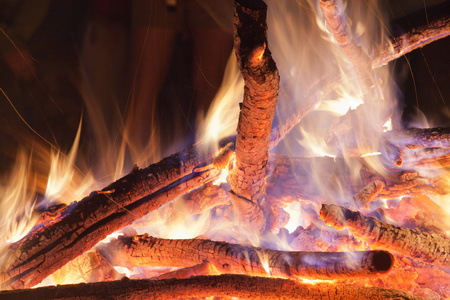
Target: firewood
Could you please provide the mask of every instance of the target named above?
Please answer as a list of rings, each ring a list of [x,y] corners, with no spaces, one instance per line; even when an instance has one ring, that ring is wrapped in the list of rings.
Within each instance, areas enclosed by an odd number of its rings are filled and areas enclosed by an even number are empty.
[[[124,275],[119,274],[109,262],[100,254],[94,248],[94,251],[88,251],[77,257],[62,267],[51,275],[53,282],[60,284],[68,284],[85,282],[89,282],[112,281],[121,279]]]
[[[425,11],[406,16],[400,20],[396,20],[391,26],[393,28],[400,28],[391,33],[391,40],[387,43],[381,44],[375,47],[372,64],[372,68],[378,68],[406,54],[450,35],[450,19],[448,12],[450,8],[450,4],[445,1],[440,4],[432,7],[427,7]],[[403,23],[408,24],[410,28],[406,28]],[[417,16],[419,14],[424,16]]]
[[[358,192],[375,181],[383,181],[383,188],[378,190],[378,195],[373,200],[380,198],[385,199],[392,199],[404,196],[412,196],[420,194],[435,194],[444,195],[449,192],[444,176],[437,174],[435,178],[429,178],[421,173],[406,171],[396,167],[386,167],[386,174],[380,174],[368,166],[362,158],[349,158],[345,159],[325,157],[311,158],[293,158],[271,154],[271,161],[268,166],[271,173],[268,181],[267,192],[268,197],[287,203],[301,199],[306,200],[323,201],[324,197],[320,192],[325,187],[330,194],[337,193],[342,190]],[[360,177],[363,182],[352,180],[352,168],[360,169]],[[311,178],[311,174],[320,174],[320,182],[316,182]],[[416,174],[408,179],[411,174]]]
[[[9,246],[5,254],[8,259],[1,268],[0,283],[6,288],[30,287],[36,284],[74,258],[91,248],[108,235],[120,229],[177,197],[206,183],[215,177],[218,172],[214,170],[198,173],[191,173],[196,166],[201,164],[211,158],[211,154],[205,154],[198,151],[196,144],[177,154],[171,156],[142,170],[137,169],[99,192],[95,192],[81,201],[72,203],[57,219],[47,223],[42,223],[35,227],[29,234],[19,241]]]
[[[99,251],[112,265],[125,267],[148,266],[171,267],[189,267],[208,261],[218,273],[241,274],[256,276],[267,276],[285,278],[336,279],[341,278],[375,276],[386,273],[390,270],[393,264],[393,256],[386,251],[336,252],[306,252],[282,251],[201,239],[173,240],[161,239],[144,235],[132,237],[121,237],[99,247]]]
[[[279,89],[279,74],[275,63],[268,48],[267,33],[267,6],[262,0],[236,0],[235,5],[234,37],[237,60],[245,83],[243,101],[240,105],[240,112],[238,124],[235,151],[235,164],[230,175],[231,190],[240,197],[251,200],[259,193],[264,181],[268,159],[268,151],[271,127],[276,106]]]
[[[450,166],[450,148],[425,148],[423,149],[413,150],[405,152],[402,157],[403,161],[403,165],[409,167],[413,167],[431,169],[446,168]]]
[[[368,208],[369,203],[373,201],[376,196],[381,192],[384,186],[383,182],[379,180],[375,180],[366,186],[357,193],[353,197],[355,201],[358,206],[367,206]]]
[[[165,273],[162,274],[154,278],[150,278],[155,280],[176,278],[178,279],[189,278],[193,276],[210,275],[220,275],[209,262],[204,262],[190,267],[188,267],[179,269]]]
[[[320,3],[327,25],[340,46],[343,52],[352,63],[355,69],[361,87],[366,93],[373,85],[373,77],[371,73],[372,69],[371,65],[372,62],[368,55],[363,50],[363,49],[354,42],[351,31],[347,23],[348,23],[344,11],[342,10],[344,6],[341,0],[321,0]]]
[[[389,208],[379,208],[371,214],[383,221],[391,219],[396,221],[399,226],[403,226],[431,233],[439,233],[444,235],[450,231],[450,224],[446,221],[450,219],[450,215],[446,212],[445,207],[441,207],[428,197],[422,194],[409,197],[403,197],[397,205]]]
[[[119,281],[52,286],[29,289],[0,292],[0,300],[19,299],[29,300],[36,299],[42,300],[51,299],[136,299],[183,299],[195,297],[209,297],[213,296],[226,297],[232,296],[240,299],[259,300],[293,300],[302,299],[306,300],[323,299],[345,299],[366,300],[403,299],[418,300],[422,299],[397,290],[353,285],[322,283],[310,284],[284,279],[253,277],[242,275],[222,275],[218,276],[199,276],[183,279],[150,280],[146,279],[138,280],[130,280],[126,278]]]
[[[435,128],[414,128],[401,131],[389,131],[384,134],[384,140],[394,147],[392,153],[393,157],[392,159],[397,166],[401,166],[403,162],[402,156],[405,151],[409,149],[430,148],[450,148],[450,128],[444,128],[439,127]]]
[[[381,221],[374,217],[368,217],[356,212],[334,205],[329,205],[323,204],[320,214],[320,219],[324,220],[326,224],[332,226],[338,230],[347,228],[357,237],[369,243],[373,249],[388,249],[396,253],[401,254],[419,261],[435,265],[439,265],[445,267],[450,267],[450,239],[440,234],[421,232],[417,230],[395,226]]]

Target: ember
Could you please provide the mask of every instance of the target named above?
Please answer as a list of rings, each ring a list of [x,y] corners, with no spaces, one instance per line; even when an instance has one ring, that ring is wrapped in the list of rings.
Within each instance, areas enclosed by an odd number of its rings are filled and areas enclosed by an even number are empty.
[[[298,50],[305,56],[299,64],[283,59],[287,46],[271,37],[271,9],[283,11],[282,1],[235,0],[234,43],[237,61],[229,64],[241,72],[243,81],[229,74],[224,77],[244,91],[237,123],[237,136],[220,132],[214,120],[225,106],[217,106],[218,102],[225,101],[226,80],[218,94],[197,143],[144,168],[134,166],[131,172],[100,190],[93,188],[89,195],[78,201],[78,193],[71,193],[71,204],[57,203],[76,172],[72,169],[80,139],[80,128],[69,156],[62,158],[55,152],[46,194],[48,207],[41,213],[28,214],[23,218],[33,223],[28,229],[20,222],[24,237],[10,238],[11,227],[6,229],[7,242],[1,253],[0,281],[2,288],[0,299],[64,299],[68,298],[173,299],[213,296],[248,299],[412,299],[450,297],[450,231],[448,203],[450,188],[449,170],[450,128],[403,128],[394,121],[396,101],[390,86],[393,82],[383,65],[408,52],[450,35],[450,18],[442,16],[399,36],[391,36],[369,44],[359,31],[365,31],[340,0],[325,0],[304,3],[309,7],[282,13],[287,18],[272,24],[279,29],[294,15],[295,22],[304,21],[304,36]],[[300,134],[304,157],[294,157],[289,149],[291,142],[288,135]],[[313,35],[315,47],[324,47],[323,52],[305,46]],[[17,168],[18,177],[27,177],[24,166]],[[65,162],[65,168],[57,168],[60,158]],[[22,191],[20,198],[33,197]],[[309,75],[298,75],[302,67]],[[189,227],[180,235],[177,228]],[[379,15],[368,6],[378,22]],[[302,121],[302,128],[296,132],[295,127]],[[26,186],[26,181],[10,185]]]

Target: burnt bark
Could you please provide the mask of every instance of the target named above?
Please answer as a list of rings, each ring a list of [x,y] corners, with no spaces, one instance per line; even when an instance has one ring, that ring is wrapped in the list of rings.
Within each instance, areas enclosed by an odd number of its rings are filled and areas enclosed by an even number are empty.
[[[237,297],[241,299],[258,300],[292,300],[303,299],[307,300],[322,299],[350,299],[361,300],[406,299],[417,300],[422,299],[397,290],[372,287],[363,287],[355,285],[334,284],[326,283],[307,284],[295,281],[284,279],[253,277],[242,275],[223,275],[219,276],[199,276],[186,279],[144,280],[130,280],[126,278],[119,281],[53,286],[22,290],[6,291],[0,292],[0,299],[24,299],[28,300],[37,299],[41,300],[50,299],[145,299],[180,299],[217,296],[222,297]]]
[[[267,35],[267,5],[262,1],[256,0],[252,1],[239,0],[235,2],[235,14],[234,29],[236,54],[240,70],[245,81],[244,96],[239,117],[235,151],[236,159],[230,178],[231,190],[240,197],[250,200],[260,193],[266,173],[266,168],[268,160],[268,151],[271,127],[277,101],[279,86],[279,75],[274,61],[268,48]]]
[[[135,169],[129,174],[98,192],[94,192],[80,201],[71,204],[58,210],[57,217],[37,225],[24,238],[4,249],[7,259],[3,263],[0,276],[0,283],[5,288],[21,288],[33,286],[74,258],[88,250],[108,235],[130,224],[135,220],[158,208],[164,204],[208,182],[217,174],[216,169],[199,173],[192,173],[197,165],[205,164],[212,159],[213,153],[205,153],[200,151],[199,145],[194,145],[182,151],[144,169]]]
[[[329,205],[323,204],[320,214],[320,218],[328,225],[340,230],[347,227],[353,235],[369,243],[373,249],[389,249],[394,252],[414,259],[423,262],[435,265],[439,265],[447,268],[450,267],[450,239],[442,235],[434,233],[432,234],[416,230],[392,225],[381,221],[374,217],[368,217],[356,212],[334,205]]]
[[[200,239],[176,240],[160,239],[144,235],[132,237],[120,237],[105,245],[101,245],[99,251],[112,265],[127,267],[145,266],[174,267],[189,267],[207,262],[213,266],[216,271],[222,274],[242,274],[254,276],[290,278],[332,279],[358,277],[368,277],[386,273],[390,270],[393,264],[393,256],[386,251],[336,252],[308,252],[282,251]]]

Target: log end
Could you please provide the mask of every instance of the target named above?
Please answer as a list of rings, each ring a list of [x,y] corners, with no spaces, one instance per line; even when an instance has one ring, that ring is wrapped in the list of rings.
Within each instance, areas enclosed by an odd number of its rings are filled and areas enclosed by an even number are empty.
[[[381,251],[373,251],[372,254],[372,260],[373,272],[379,274],[383,274],[389,272],[392,268],[394,264],[394,258],[392,254],[386,251],[385,251],[379,250]]]

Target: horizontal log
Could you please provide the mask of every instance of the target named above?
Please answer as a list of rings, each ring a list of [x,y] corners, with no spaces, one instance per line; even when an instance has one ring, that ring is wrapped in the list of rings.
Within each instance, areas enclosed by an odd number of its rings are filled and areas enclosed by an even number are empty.
[[[68,285],[52,286],[30,289],[7,291],[0,292],[0,300],[21,299],[25,300],[68,299],[137,299],[184,299],[194,297],[236,297],[240,299],[257,300],[295,300],[302,299],[306,300],[325,299],[331,300],[336,299],[373,300],[395,299],[400,300],[419,300],[423,299],[397,290],[372,287],[364,287],[353,285],[322,283],[310,284],[284,279],[253,277],[242,275],[222,275],[218,276],[199,276],[186,279],[145,280],[130,280],[126,278],[118,281]]]
[[[131,267],[142,266],[165,267],[188,267],[208,262],[221,274],[243,274],[255,276],[267,276],[283,278],[300,278],[329,279],[359,277],[368,277],[386,273],[390,270],[393,264],[393,256],[386,251],[336,252],[306,252],[282,251],[200,239],[185,239],[179,240],[161,239],[145,235],[132,237],[120,237],[98,247],[100,252],[113,266]]]
[[[374,217],[368,217],[356,212],[334,205],[323,204],[320,213],[320,218],[328,225],[340,230],[347,228],[355,236],[369,243],[372,249],[388,249],[394,252],[414,259],[423,262],[448,268],[450,267],[450,239],[442,235],[434,233],[432,234],[412,229],[395,226],[381,221]]]

